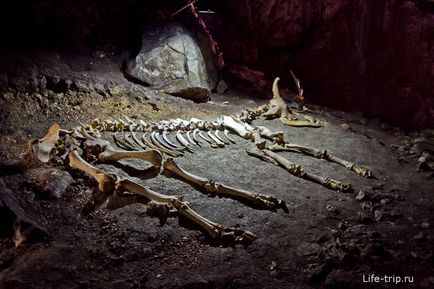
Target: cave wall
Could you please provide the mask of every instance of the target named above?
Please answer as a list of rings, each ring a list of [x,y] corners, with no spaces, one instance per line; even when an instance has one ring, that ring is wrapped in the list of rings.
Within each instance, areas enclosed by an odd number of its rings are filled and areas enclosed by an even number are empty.
[[[350,111],[360,111],[371,117],[380,117],[408,127],[434,126],[434,14],[433,3],[428,1],[410,1],[384,0],[378,1],[360,0],[229,0],[214,6],[216,14],[204,15],[205,21],[221,48],[227,65],[244,65],[256,70],[263,71],[270,80],[280,75],[283,85],[291,85],[290,68],[300,77],[308,101]]]

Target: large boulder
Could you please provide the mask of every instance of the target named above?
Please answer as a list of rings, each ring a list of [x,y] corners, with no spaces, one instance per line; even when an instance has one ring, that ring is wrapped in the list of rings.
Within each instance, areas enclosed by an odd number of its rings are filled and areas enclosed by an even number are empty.
[[[198,102],[208,101],[210,92],[213,87],[212,81],[208,74],[207,66],[200,48],[195,40],[187,30],[178,24],[170,23],[162,26],[149,28],[145,32],[142,37],[142,46],[140,51],[135,58],[130,61],[127,66],[126,72],[128,76],[162,90],[167,93]]]

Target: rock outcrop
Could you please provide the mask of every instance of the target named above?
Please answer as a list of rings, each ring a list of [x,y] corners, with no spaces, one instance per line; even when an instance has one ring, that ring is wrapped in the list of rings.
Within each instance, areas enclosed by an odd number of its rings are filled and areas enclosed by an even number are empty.
[[[136,57],[129,62],[126,72],[128,76],[150,85],[155,88],[160,89],[167,93],[188,99],[198,102],[203,102],[208,100],[213,84],[207,72],[206,62],[199,46],[187,30],[178,24],[171,23],[166,25],[156,27],[148,28],[142,38],[142,46],[140,51]]]

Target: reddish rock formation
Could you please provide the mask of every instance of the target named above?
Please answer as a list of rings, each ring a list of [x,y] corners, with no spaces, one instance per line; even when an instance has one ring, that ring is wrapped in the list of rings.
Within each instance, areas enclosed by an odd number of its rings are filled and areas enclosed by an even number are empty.
[[[281,77],[283,84],[291,84],[290,69],[301,79],[307,101],[352,111],[362,111],[371,117],[381,117],[409,127],[434,126],[434,12],[432,1],[410,1],[388,0],[377,1],[359,0],[267,0],[229,0],[215,6],[216,14],[204,16],[207,24],[222,49],[225,60],[229,65],[244,65],[264,72],[268,78]]]

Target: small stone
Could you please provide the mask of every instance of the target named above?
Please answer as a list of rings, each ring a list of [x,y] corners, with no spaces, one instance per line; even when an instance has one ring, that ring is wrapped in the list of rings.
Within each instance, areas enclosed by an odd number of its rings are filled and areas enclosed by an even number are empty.
[[[223,79],[219,81],[216,87],[216,89],[217,93],[222,94],[223,94],[228,90],[228,86],[226,82]]]
[[[380,203],[383,207],[384,206],[391,204],[393,201],[391,200],[393,199],[385,198],[381,200]]]
[[[375,210],[374,215],[375,221],[378,222],[382,220],[383,218],[383,213],[379,210]]]
[[[429,229],[430,228],[430,224],[427,222],[422,222],[420,226],[422,229]]]
[[[363,224],[369,224],[374,223],[374,220],[372,216],[371,215],[364,212],[359,212],[357,213],[359,221],[359,222]]]
[[[418,241],[422,241],[426,240],[426,236],[424,232],[421,232],[415,236],[414,237],[415,240]]]
[[[328,204],[326,207],[327,211],[333,213],[337,212],[337,211],[336,207],[332,206],[334,205]]]
[[[274,271],[277,266],[277,262],[276,261],[272,261],[270,267],[271,272],[273,269]]]
[[[338,226],[338,227],[340,230],[344,230],[348,229],[349,225],[345,222],[340,222]]]
[[[372,202],[368,201],[361,203],[361,209],[364,211],[368,212],[372,212],[373,210],[373,206]]]
[[[161,274],[157,274],[156,277],[158,279],[163,279],[163,275]]]
[[[362,201],[366,199],[368,199],[367,193],[365,191],[361,190],[360,190],[355,197],[356,200],[358,201]]]

